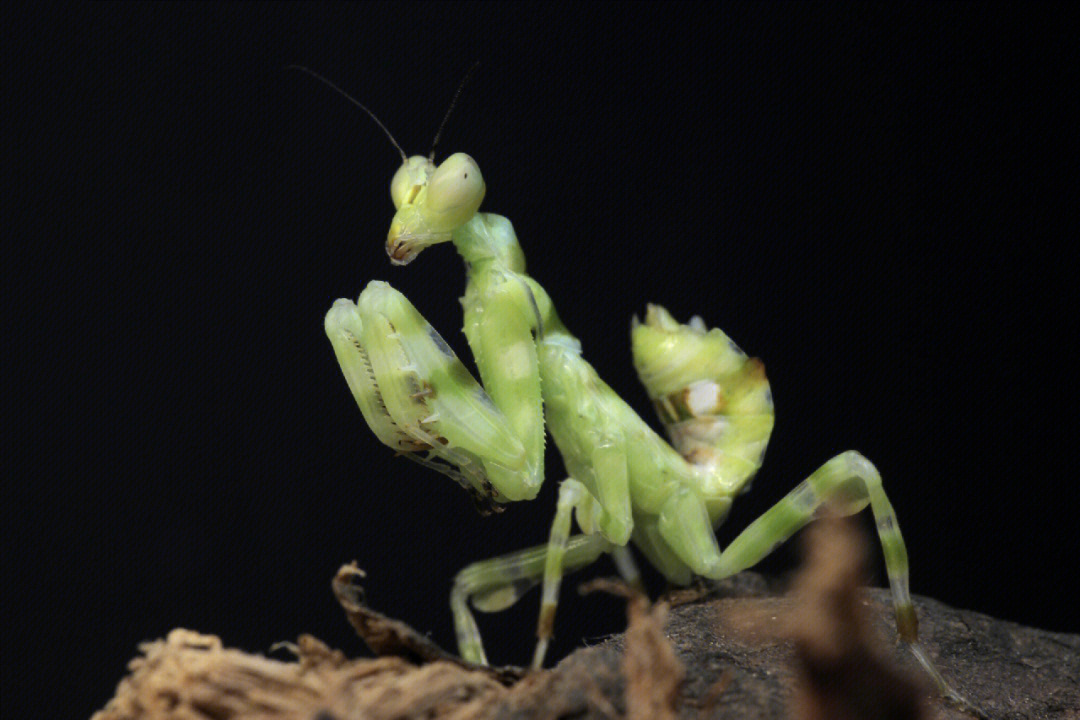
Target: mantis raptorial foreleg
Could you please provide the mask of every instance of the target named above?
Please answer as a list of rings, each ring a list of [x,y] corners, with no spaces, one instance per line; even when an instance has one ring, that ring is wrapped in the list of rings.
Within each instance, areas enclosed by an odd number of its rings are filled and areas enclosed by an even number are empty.
[[[540,485],[536,467],[541,464],[542,442],[525,447],[502,412],[441,337],[404,296],[383,282],[370,282],[356,303],[339,299],[326,317],[325,326],[349,385],[367,421],[382,441],[411,458],[449,475],[468,488],[479,501],[503,501],[533,496]]]
[[[489,282],[473,285],[465,303],[464,324],[463,329],[477,365],[485,389],[503,414],[510,430],[523,444],[531,464],[532,484],[522,490],[534,496],[543,479],[544,426],[540,379],[534,334],[541,335],[543,329],[527,285],[511,272],[489,272]]]

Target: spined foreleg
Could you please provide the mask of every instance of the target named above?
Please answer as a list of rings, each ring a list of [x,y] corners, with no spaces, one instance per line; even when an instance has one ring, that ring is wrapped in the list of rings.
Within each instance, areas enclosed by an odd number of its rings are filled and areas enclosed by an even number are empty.
[[[542,483],[542,442],[533,437],[523,439],[504,413],[473,377],[437,332],[401,293],[382,282],[371,282],[356,302],[339,299],[326,316],[325,327],[348,384],[370,427],[383,442],[403,454],[454,478],[483,500],[502,502],[533,498]],[[533,434],[543,433],[539,419],[531,426]],[[530,410],[539,417],[539,407]]]

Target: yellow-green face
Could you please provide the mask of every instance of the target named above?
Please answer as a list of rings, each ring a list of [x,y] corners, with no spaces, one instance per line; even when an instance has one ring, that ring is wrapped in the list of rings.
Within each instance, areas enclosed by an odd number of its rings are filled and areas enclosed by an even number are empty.
[[[399,168],[391,182],[391,196],[397,210],[390,227],[386,247],[392,263],[402,265],[407,264],[422,250],[429,245],[450,240],[453,231],[467,222],[475,215],[484,197],[486,187],[476,162],[467,154],[455,153],[437,167],[427,157],[412,156]]]

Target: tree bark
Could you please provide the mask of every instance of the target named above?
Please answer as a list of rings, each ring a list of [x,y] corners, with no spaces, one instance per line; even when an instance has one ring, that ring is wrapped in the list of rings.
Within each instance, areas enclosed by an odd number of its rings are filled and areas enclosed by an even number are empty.
[[[94,719],[160,718],[225,720],[229,718],[381,719],[400,718],[508,719],[645,717],[714,718],[781,718],[797,714],[802,661],[784,619],[798,612],[797,599],[772,593],[761,576],[745,573],[723,584],[721,595],[672,607],[630,601],[630,630],[599,645],[576,651],[548,672],[528,673],[515,682],[513,672],[486,672],[444,660],[412,662],[400,657],[349,660],[307,636],[298,641],[298,662],[283,662],[224,648],[217,639],[177,629],[166,639],[145,644],[113,699]],[[930,599],[916,598],[923,641],[942,671],[958,689],[993,718],[1080,718],[1080,636],[1037,630],[951,607]],[[870,629],[893,664],[917,678],[917,669],[908,652],[897,644],[887,591],[869,588],[858,592]],[[968,714],[948,706],[928,688],[921,691],[931,718],[967,718]]]
[[[682,591],[655,604],[619,581],[594,581],[585,589],[615,592],[628,597],[628,630],[599,645],[577,651],[548,671],[479,667],[460,660],[411,628],[364,606],[356,564],[342,566],[331,585],[351,624],[379,658],[350,660],[308,635],[291,648],[299,660],[287,663],[224,648],[218,638],[176,629],[166,639],[144,644],[115,696],[92,720],[273,720],[404,720],[427,718],[462,720],[542,720],[558,718],[652,720],[715,718],[728,720],[792,717],[801,720],[948,720],[972,717],[1050,719],[1080,718],[1080,636],[1032,629],[916,596],[922,644],[947,682],[965,698],[964,706],[944,701],[906,647],[898,644],[891,597],[886,590],[861,588],[867,543],[851,523],[834,519],[815,523],[803,534],[807,558],[787,595],[777,595],[760,575],[746,572],[716,585],[710,592]]]

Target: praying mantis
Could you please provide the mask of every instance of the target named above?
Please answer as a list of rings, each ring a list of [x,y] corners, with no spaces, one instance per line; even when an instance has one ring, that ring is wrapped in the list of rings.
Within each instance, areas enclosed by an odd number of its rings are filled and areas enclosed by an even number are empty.
[[[356,300],[338,299],[325,317],[325,329],[349,387],[367,423],[379,440],[405,457],[443,473],[462,485],[484,511],[535,498],[544,480],[545,431],[550,432],[566,466],[547,543],[469,565],[456,575],[450,598],[459,652],[466,661],[488,664],[473,611],[494,612],[508,608],[534,586],[542,586],[533,668],[542,668],[552,631],[562,576],[610,554],[625,581],[639,583],[631,543],[671,584],[688,585],[696,577],[720,581],[756,564],[806,524],[825,513],[850,515],[870,507],[884,556],[899,637],[947,698],[971,707],[945,680],[918,639],[917,620],[909,589],[907,553],[896,516],[875,465],[856,451],[845,452],[827,461],[721,550],[714,533],[761,466],[774,421],[773,400],[762,362],[745,354],[726,334],[695,316],[683,325],[659,305],[648,305],[643,321],[634,318],[631,333],[633,363],[669,439],[665,440],[603,381],[582,355],[581,343],[561,321],[546,290],[526,272],[524,253],[508,218],[479,210],[487,187],[475,159],[457,152],[436,165],[433,154],[408,157],[391,137],[403,160],[389,187],[395,210],[385,244],[391,263],[405,266],[432,245],[451,243],[465,262],[464,333],[480,374],[478,383],[446,342],[404,295],[385,282],[371,281]],[[332,87],[377,120],[369,110],[322,77],[300,67]],[[581,531],[571,535],[572,519]]]

